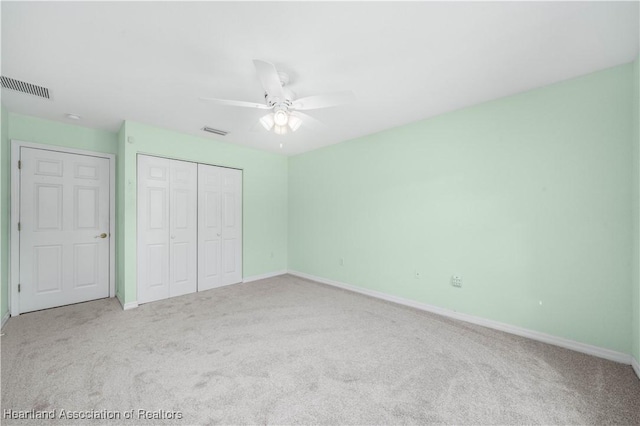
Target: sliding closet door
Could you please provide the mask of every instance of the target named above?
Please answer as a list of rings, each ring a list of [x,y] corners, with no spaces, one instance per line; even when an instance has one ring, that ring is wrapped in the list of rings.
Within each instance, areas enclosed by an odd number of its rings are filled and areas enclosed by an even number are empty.
[[[171,160],[139,155],[138,160],[138,190],[137,201],[138,217],[137,228],[138,232],[137,263],[137,273],[138,303],[144,303],[162,299],[169,297],[169,281],[170,249],[169,245],[170,181]]]
[[[197,164],[188,162],[138,155],[138,303],[144,303],[195,292],[197,288]]]
[[[221,174],[222,168],[206,165],[198,164],[198,217],[199,227],[198,238],[198,291],[207,290],[221,285],[221,225]]]
[[[221,208],[222,244],[222,254],[221,265],[222,269],[221,284],[225,285],[237,283],[242,281],[242,170],[224,168],[222,171],[222,204]]]
[[[179,296],[197,291],[197,163],[171,160],[170,231],[170,252],[169,297]]]
[[[205,290],[242,281],[242,172],[239,170],[199,164],[198,169],[198,220],[199,224],[198,243],[198,291]]]

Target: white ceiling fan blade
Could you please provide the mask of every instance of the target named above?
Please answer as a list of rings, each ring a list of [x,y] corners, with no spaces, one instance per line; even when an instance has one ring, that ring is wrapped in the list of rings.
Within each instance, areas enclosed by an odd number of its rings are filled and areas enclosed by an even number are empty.
[[[284,94],[280,80],[280,78],[274,65],[268,62],[260,60],[253,60],[260,81],[264,89],[270,96],[275,97],[282,101],[285,99]]]
[[[328,94],[311,96],[298,99],[293,102],[292,108],[298,110],[304,110],[317,109],[331,107],[353,102],[356,98],[354,92],[350,91],[344,91],[342,92],[337,92]]]
[[[321,131],[326,130],[326,125],[322,122],[302,112],[295,111],[290,113],[293,116],[298,118],[302,120],[302,126],[310,129],[314,131]]]
[[[232,100],[228,100],[213,98],[200,97],[199,99],[205,101],[213,103],[224,106],[247,107],[251,108],[266,109],[270,109],[270,107],[265,104],[262,104],[251,102]]]

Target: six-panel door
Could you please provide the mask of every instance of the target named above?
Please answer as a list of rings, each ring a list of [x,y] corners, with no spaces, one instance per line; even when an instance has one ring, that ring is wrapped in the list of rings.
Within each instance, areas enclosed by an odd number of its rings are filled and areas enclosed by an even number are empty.
[[[242,281],[242,174],[241,170],[198,164],[198,291],[205,290]]]
[[[171,164],[170,183],[170,232],[169,297],[179,296],[197,291],[197,175],[197,164],[189,162],[174,160],[170,160]]]
[[[222,285],[234,284],[242,281],[242,171],[236,169],[222,168],[221,226],[222,232],[221,282]]]
[[[20,313],[102,298],[109,297],[109,160],[105,158],[22,147],[20,151],[21,168],[20,191]]]
[[[138,303],[144,303],[195,292],[197,287],[197,164],[189,162],[139,155],[138,161]]]

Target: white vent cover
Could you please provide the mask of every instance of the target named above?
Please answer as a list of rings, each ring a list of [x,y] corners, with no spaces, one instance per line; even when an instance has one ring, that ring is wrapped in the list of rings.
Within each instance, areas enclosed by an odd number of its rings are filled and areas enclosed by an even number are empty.
[[[48,88],[36,85],[4,76],[0,76],[2,87],[8,89],[32,95],[44,98],[46,99],[50,99],[49,90]]]

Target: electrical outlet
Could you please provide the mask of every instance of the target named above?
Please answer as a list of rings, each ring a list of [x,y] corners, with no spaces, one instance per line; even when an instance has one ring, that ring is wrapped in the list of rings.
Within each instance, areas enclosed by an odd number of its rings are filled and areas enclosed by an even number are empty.
[[[270,256],[272,258],[274,258],[274,253],[275,252],[271,251]]]
[[[340,258],[339,260],[339,264],[340,266],[344,266],[344,258]]]
[[[415,271],[414,274],[414,278],[416,279],[420,279],[420,273],[419,271]]]
[[[455,287],[462,287],[462,277],[455,275],[454,274],[451,278],[451,285]]]

